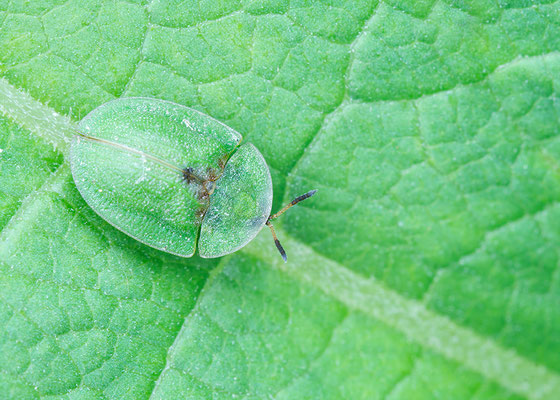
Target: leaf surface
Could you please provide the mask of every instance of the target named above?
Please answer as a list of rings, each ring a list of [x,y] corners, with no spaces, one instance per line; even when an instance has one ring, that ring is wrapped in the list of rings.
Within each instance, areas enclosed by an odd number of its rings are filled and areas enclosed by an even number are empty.
[[[558,1],[411,1],[198,1],[46,1],[0,2],[0,232],[0,390],[12,399],[182,399],[186,398],[305,399],[557,399],[560,395],[560,106],[560,13]],[[275,210],[295,196],[317,187],[318,195],[292,209],[280,222],[279,235],[291,261],[284,265],[266,231],[238,253],[216,260],[182,259],[146,247],[108,225],[85,204],[72,181],[67,159],[68,141],[79,119],[107,100],[133,96],[157,97],[195,108],[235,128],[262,152],[272,171]]]

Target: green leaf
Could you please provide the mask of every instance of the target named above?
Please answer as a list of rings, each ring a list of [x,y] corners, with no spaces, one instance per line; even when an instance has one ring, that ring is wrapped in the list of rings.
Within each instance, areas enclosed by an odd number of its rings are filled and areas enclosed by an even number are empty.
[[[0,390],[8,399],[223,399],[556,399],[560,397],[560,5],[557,1],[302,1],[53,1],[0,2],[0,323]],[[317,195],[289,211],[280,222],[279,235],[291,261],[284,265],[266,231],[239,252],[217,260],[183,259],[151,249],[109,226],[87,206],[74,185],[68,165],[68,141],[81,117],[109,99],[130,96],[155,97],[194,107],[236,129],[262,152],[272,170],[275,210],[298,194],[317,188]]]

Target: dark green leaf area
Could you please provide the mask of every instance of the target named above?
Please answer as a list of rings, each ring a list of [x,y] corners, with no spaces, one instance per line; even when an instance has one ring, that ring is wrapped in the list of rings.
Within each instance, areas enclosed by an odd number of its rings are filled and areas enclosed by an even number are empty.
[[[427,302],[429,306],[482,334],[491,336],[536,361],[560,371],[560,353],[544,350],[559,343],[560,331],[559,297],[558,260],[560,197],[560,141],[558,135],[560,56],[552,55],[517,61],[495,72],[482,82],[412,101],[380,102],[369,104],[349,104],[333,115],[297,167],[288,198],[295,195],[304,187],[319,187],[320,194],[285,217],[284,226],[294,235],[323,253],[365,276],[374,276],[405,295]],[[542,350],[535,348],[536,341],[543,344]]]
[[[62,155],[53,150],[51,146],[39,142],[27,132],[5,118],[0,116],[0,217],[0,229],[4,227],[22,204],[27,195],[39,188],[43,183],[62,163]]]
[[[71,393],[77,396],[89,394],[97,399],[102,393],[112,398],[129,398],[148,397],[155,381],[165,365],[167,353],[179,331],[185,318],[190,312],[214,262],[195,257],[187,261],[146,247],[103,222],[82,200],[72,182],[68,170],[52,178],[50,190],[36,196],[26,210],[26,219],[12,234],[10,243],[3,243],[0,252],[0,323],[3,334],[0,340],[0,364],[14,390],[39,396]]]
[[[560,49],[560,27],[551,21],[558,12],[558,4],[534,4],[528,8],[528,3],[507,2],[491,5],[485,2],[421,1],[402,1],[390,0],[388,4],[380,3],[373,18],[362,33],[362,39],[356,45],[355,59],[349,71],[349,90],[353,98],[368,101],[417,98],[423,95],[453,88],[458,85],[481,81],[498,67],[513,60],[518,56],[532,56],[543,55]]]
[[[361,313],[349,310],[314,288],[296,282],[258,260],[247,256],[236,256],[222,262],[222,268],[205,291],[178,338],[174,351],[154,393],[154,399],[183,398],[206,398],[214,395],[218,400],[236,396],[257,399],[272,397],[281,399],[306,398],[337,399],[412,398],[416,395],[427,396],[434,391],[442,395],[467,400],[478,390],[483,398],[518,399],[496,385],[483,383],[481,377],[410,342],[404,335],[381,323],[373,321]]]

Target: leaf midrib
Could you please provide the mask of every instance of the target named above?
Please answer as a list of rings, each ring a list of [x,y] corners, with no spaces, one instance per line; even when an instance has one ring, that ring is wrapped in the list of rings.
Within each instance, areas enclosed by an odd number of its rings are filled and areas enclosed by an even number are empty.
[[[315,287],[344,304],[350,309],[357,310],[402,332],[408,339],[459,363],[510,390],[531,399],[555,399],[555,395],[560,392],[560,375],[517,354],[466,328],[459,326],[447,318],[429,310],[417,301],[408,299],[384,286],[373,278],[367,279],[355,273],[336,262],[316,252],[310,247],[290,237],[282,231],[283,241],[299,264],[283,263],[276,253],[262,250],[270,248],[269,237],[261,234],[241,251],[258,258],[290,276]],[[15,88],[4,79],[0,79],[0,95],[7,100],[0,104],[0,111],[13,121],[63,151],[67,148],[68,140],[73,134],[75,125],[71,120]],[[5,241],[19,222],[13,218],[0,234]],[[166,370],[174,347],[170,346],[165,365],[160,374]],[[190,313],[185,318],[177,338],[189,319]],[[16,213],[25,212],[26,201]],[[27,195],[31,200],[40,189]],[[205,288],[212,283],[210,278],[205,284]],[[204,288],[199,299],[204,295]]]

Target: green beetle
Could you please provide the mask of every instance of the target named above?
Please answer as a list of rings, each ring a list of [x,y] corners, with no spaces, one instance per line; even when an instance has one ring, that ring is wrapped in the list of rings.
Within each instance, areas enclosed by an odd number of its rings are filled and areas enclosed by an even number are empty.
[[[171,102],[149,98],[125,98],[108,102],[91,111],[79,124],[80,130],[72,142],[70,154],[71,169],[77,188],[89,206],[105,220],[128,235],[150,246],[179,256],[192,257],[198,245],[199,256],[206,258],[219,257],[236,251],[250,242],[265,225],[270,227],[275,243],[285,262],[287,258],[270,222],[290,207],[315,194],[316,189],[298,197],[276,214],[271,215],[272,197],[272,184],[268,166],[259,151],[250,143],[240,144],[242,137],[238,132],[201,112]]]

